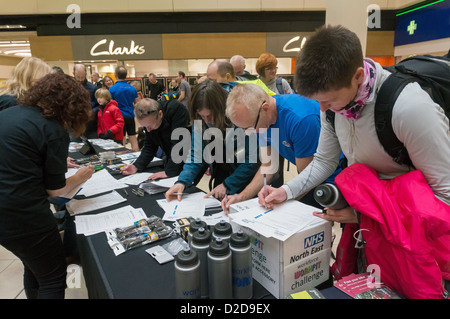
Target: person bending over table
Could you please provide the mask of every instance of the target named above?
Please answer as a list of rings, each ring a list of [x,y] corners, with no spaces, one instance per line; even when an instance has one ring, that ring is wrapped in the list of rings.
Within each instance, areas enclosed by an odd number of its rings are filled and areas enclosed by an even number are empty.
[[[180,142],[179,138],[172,139],[171,136],[173,131],[180,128],[188,130],[189,120],[189,115],[188,111],[184,105],[176,100],[164,101],[157,101],[149,98],[145,98],[136,103],[134,112],[139,124],[145,128],[145,140],[144,145],[140,155],[134,163],[121,167],[122,175],[130,175],[144,170],[153,159],[159,148],[163,150],[166,155],[166,159],[163,171],[155,173],[148,178],[151,180],[178,176],[183,168],[184,162],[181,160],[174,160],[171,155],[173,146]]]
[[[66,194],[91,177],[94,171],[93,167],[81,167],[74,176],[66,179],[69,138],[68,131],[79,137],[84,131],[91,112],[91,105],[88,92],[73,77],[59,73],[51,73],[39,80],[26,92],[19,105],[8,108],[0,113],[0,173],[0,244],[19,258],[24,263],[24,287],[27,298],[63,298],[66,285],[66,265],[61,238],[48,201],[48,196],[60,196]]]
[[[301,94],[318,101],[322,112],[321,116],[322,130],[317,151],[311,163],[297,176],[279,188],[268,188],[268,196],[264,199],[261,191],[260,200],[269,206],[294,198],[318,186],[336,167],[342,150],[348,161],[349,166],[355,163],[362,163],[376,170],[382,179],[388,180],[413,170],[409,165],[396,163],[383,148],[376,133],[374,117],[374,110],[378,90],[391,73],[374,61],[363,57],[360,41],[354,33],[341,26],[324,26],[317,31],[315,35],[308,40],[299,55],[295,71],[295,80],[296,90]],[[450,145],[448,120],[443,111],[417,83],[410,83],[405,87],[394,105],[392,113],[392,127],[397,136],[403,143],[415,168],[421,171],[438,199],[450,206]],[[343,223],[358,223],[357,215],[351,207],[339,210],[328,209],[326,214],[314,214],[318,217]],[[334,126],[327,122],[325,113],[328,109],[336,113]],[[327,51],[321,50],[324,46],[329,47]]]
[[[168,190],[165,194],[168,201],[177,198],[181,201],[181,194],[185,188],[196,184],[200,179],[208,167],[210,168],[211,178],[209,187],[211,191],[205,197],[212,196],[218,199],[223,199],[226,194],[234,194],[241,191],[251,180],[259,167],[259,161],[256,160],[256,156],[252,156],[252,151],[257,152],[257,146],[253,151],[249,146],[249,138],[242,132],[245,137],[244,161],[238,161],[236,157],[236,152],[233,159],[229,159],[221,158],[217,160],[215,155],[210,154],[214,158],[208,158],[209,155],[206,148],[211,149],[211,144],[217,145],[216,138],[220,138],[220,145],[224,150],[223,155],[226,155],[226,134],[235,132],[236,128],[225,115],[225,109],[227,96],[227,92],[219,84],[212,80],[206,79],[194,88],[188,104],[191,119],[196,121],[192,130],[191,143],[191,148],[184,166],[175,185]],[[208,136],[205,131],[209,128],[215,132],[220,132],[221,136]],[[197,158],[199,153],[203,158]],[[197,126],[195,124],[200,122],[202,123]],[[200,138],[196,137],[200,134]]]
[[[319,104],[315,101],[296,94],[276,95],[270,96],[260,87],[254,84],[240,84],[234,88],[228,96],[226,114],[234,124],[245,129],[247,134],[259,134],[260,154],[279,154],[297,167],[299,173],[310,163],[317,148],[321,129]],[[231,204],[252,198],[260,191],[264,184],[263,175],[266,171],[266,183],[270,184],[282,167],[277,161],[264,161],[249,185],[241,193],[226,197],[228,198],[222,201],[222,207],[227,214]],[[300,201],[310,206],[322,207],[315,201],[312,190],[307,195],[302,197]],[[326,177],[326,182],[334,183],[334,178],[341,170],[339,166],[336,170]]]

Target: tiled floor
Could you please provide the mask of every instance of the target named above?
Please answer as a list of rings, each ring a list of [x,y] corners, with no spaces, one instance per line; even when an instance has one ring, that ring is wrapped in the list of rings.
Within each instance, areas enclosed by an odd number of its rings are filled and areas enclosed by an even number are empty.
[[[26,299],[26,298],[23,288],[23,266],[20,260],[7,250],[0,246],[0,299]],[[81,266],[75,265],[69,265],[68,270],[66,295],[65,299],[87,299],[88,297]],[[291,163],[289,171],[287,169],[287,165],[285,165],[285,181],[287,181],[294,177],[297,173],[294,166]],[[339,240],[341,231],[338,223],[333,228],[336,238],[334,242],[333,249],[334,253],[336,250],[336,246]],[[209,177],[205,176],[197,186],[204,191],[208,191],[208,183]]]

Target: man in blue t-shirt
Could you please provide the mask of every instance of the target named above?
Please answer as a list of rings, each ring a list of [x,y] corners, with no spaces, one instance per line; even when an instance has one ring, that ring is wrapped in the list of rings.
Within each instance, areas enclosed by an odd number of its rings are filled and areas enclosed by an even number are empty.
[[[123,145],[126,146],[126,134],[128,137],[131,147],[135,151],[139,151],[138,142],[137,144],[136,128],[134,116],[134,105],[138,100],[138,94],[136,89],[125,80],[127,76],[127,69],[122,66],[118,66],[115,71],[115,75],[117,79],[117,81],[114,85],[110,87],[109,91],[111,95],[112,99],[116,101],[124,119],[124,136]]]
[[[266,184],[269,185],[274,177],[278,173],[278,168],[273,166],[281,164],[276,161],[279,155],[296,166],[298,172],[302,171],[312,160],[317,148],[321,129],[319,104],[315,101],[296,94],[270,96],[258,86],[253,84],[242,84],[235,87],[230,93],[227,100],[226,115],[235,125],[244,129],[247,134],[258,133],[261,158],[262,165],[251,182],[241,193],[231,196],[222,202],[223,209],[228,212],[230,204],[249,199],[257,195],[264,185],[264,173],[266,176]],[[300,201],[306,204],[322,208],[315,200],[312,191],[303,195]],[[338,169],[326,182],[334,182],[334,176],[340,171]],[[263,158],[265,154],[270,155],[271,163]]]

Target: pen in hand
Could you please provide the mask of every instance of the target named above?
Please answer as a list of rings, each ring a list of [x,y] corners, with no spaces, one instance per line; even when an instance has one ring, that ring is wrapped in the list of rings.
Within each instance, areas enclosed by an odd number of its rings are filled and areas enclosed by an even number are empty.
[[[264,202],[265,200],[265,199],[267,196],[267,185],[266,178],[266,174],[263,175],[264,179]],[[267,205],[265,202],[265,208],[267,209]]]
[[[228,193],[228,190],[225,190],[225,198],[224,196],[225,204],[225,211],[227,216],[229,213],[230,212],[226,210],[228,203],[228,195],[227,197]]]

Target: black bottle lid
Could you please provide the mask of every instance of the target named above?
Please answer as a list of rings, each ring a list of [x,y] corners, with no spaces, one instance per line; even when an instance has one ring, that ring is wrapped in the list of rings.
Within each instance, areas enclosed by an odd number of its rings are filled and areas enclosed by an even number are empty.
[[[189,266],[194,265],[198,262],[198,256],[196,252],[196,251],[189,249],[191,248],[186,247],[181,251],[177,254],[176,259],[177,263],[181,265]]]
[[[204,227],[202,228],[207,228],[207,224],[203,221],[198,218],[196,220],[192,222],[189,226],[189,231],[192,235],[193,234],[200,229],[198,228]]]
[[[227,255],[229,252],[230,251],[228,242],[227,241],[222,239],[223,238],[217,238],[210,243],[209,252],[212,256],[218,257]]]
[[[324,207],[330,205],[335,199],[335,194],[329,184],[323,184],[319,186],[314,190],[314,197],[316,201]]]
[[[217,237],[224,236],[222,237],[228,236],[232,234],[232,228],[231,224],[226,222],[225,220],[222,220],[214,226],[214,232]]]
[[[211,241],[211,233],[209,230],[202,227],[201,227],[193,234],[192,241],[193,243],[198,244],[209,244]]]
[[[248,235],[246,234],[241,230],[237,231],[239,232],[233,234],[230,239],[230,245],[234,247],[239,248],[246,247],[250,245],[250,239]]]

